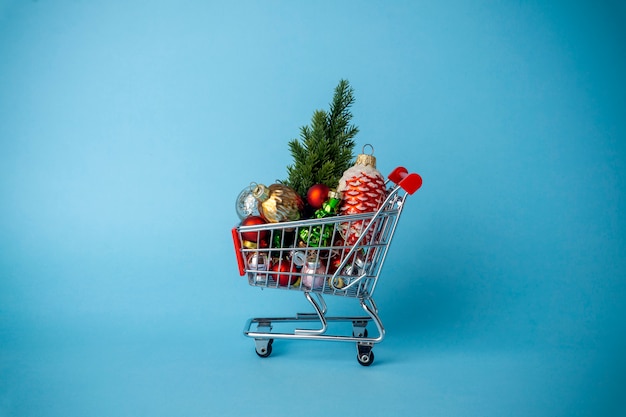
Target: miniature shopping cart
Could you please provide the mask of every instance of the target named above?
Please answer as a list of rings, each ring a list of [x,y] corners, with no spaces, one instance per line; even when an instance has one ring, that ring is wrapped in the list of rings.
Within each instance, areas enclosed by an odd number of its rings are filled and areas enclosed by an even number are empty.
[[[261,357],[268,357],[272,352],[272,345],[275,339],[297,339],[354,342],[357,348],[357,358],[360,365],[369,366],[374,360],[372,349],[375,344],[382,341],[385,333],[373,295],[385,259],[407,196],[414,193],[423,184],[419,174],[409,173],[404,167],[397,167],[388,177],[386,184],[386,199],[377,211],[363,214],[346,215],[258,225],[238,226],[232,229],[234,245],[241,277],[247,274],[249,284],[254,287],[278,289],[303,293],[314,309],[314,313],[299,313],[292,317],[249,318],[244,329],[244,335],[254,339],[256,352]],[[335,317],[327,315],[327,307],[323,296],[357,298],[366,315]],[[330,332],[330,323],[343,323],[343,332]],[[375,336],[368,334],[367,324],[373,322],[377,331]],[[314,323],[306,325],[313,328],[302,328],[303,323]],[[291,326],[286,330],[281,328]]]

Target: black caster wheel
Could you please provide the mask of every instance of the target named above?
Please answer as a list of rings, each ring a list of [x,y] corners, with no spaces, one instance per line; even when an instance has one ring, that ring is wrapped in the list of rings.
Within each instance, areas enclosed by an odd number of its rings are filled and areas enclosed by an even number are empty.
[[[359,363],[363,366],[369,366],[373,363],[374,359],[374,355],[373,351],[368,352],[370,353],[358,353],[357,355],[357,359]]]
[[[256,353],[259,357],[266,358],[270,356],[272,352],[272,349],[273,339],[270,339],[267,344],[266,347],[256,347],[255,350]]]

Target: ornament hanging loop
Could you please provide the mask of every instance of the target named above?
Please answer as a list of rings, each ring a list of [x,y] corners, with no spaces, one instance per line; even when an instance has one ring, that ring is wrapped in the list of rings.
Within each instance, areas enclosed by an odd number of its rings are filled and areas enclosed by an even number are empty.
[[[362,153],[358,155],[356,161],[356,165],[370,166],[374,168],[376,168],[376,159],[373,154],[374,153],[374,149],[372,145],[370,144],[365,144],[362,149]],[[371,153],[366,155],[365,151],[367,147],[371,148]]]

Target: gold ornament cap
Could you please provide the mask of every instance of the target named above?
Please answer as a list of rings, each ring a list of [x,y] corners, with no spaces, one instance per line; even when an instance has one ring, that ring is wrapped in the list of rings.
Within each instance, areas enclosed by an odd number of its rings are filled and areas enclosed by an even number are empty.
[[[246,240],[244,240],[243,239],[242,244],[245,248],[252,249],[256,249],[258,246],[259,245],[255,242],[250,241]]]
[[[362,149],[362,153],[357,156],[355,165],[359,165],[370,166],[374,168],[376,168],[376,159],[373,154],[374,153],[374,149],[372,145],[368,144],[365,144]],[[365,152],[365,148],[369,146],[371,149],[371,154],[366,154]]]
[[[257,184],[252,193],[255,198],[262,202],[267,200],[268,199],[269,199],[270,192],[269,188],[262,184]]]
[[[338,191],[335,189],[330,189],[328,193],[328,198],[331,199],[336,199],[341,200],[343,197],[342,193]]]

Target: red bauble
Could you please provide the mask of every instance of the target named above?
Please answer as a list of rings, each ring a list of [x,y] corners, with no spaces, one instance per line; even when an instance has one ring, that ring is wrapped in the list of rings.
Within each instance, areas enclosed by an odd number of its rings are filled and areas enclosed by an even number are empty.
[[[297,276],[293,276],[289,273],[294,271],[295,269],[289,261],[284,259],[280,260],[274,260],[271,265],[270,270],[274,273],[270,273],[270,277],[278,282],[279,286],[287,286],[296,282],[298,278]]]
[[[336,256],[332,257],[330,262],[329,265],[329,271],[327,271],[331,274],[334,274],[338,269],[342,262],[342,260],[339,256]]]
[[[312,208],[317,209],[321,208],[324,202],[328,199],[329,191],[330,191],[329,187],[324,184],[315,184],[308,189],[307,196],[307,201]]]
[[[269,233],[269,230],[261,230],[259,231],[249,231],[241,233],[242,239],[245,240],[259,243],[266,239]],[[266,222],[261,216],[252,215],[247,217],[241,222],[240,226],[248,226],[266,224]]]

